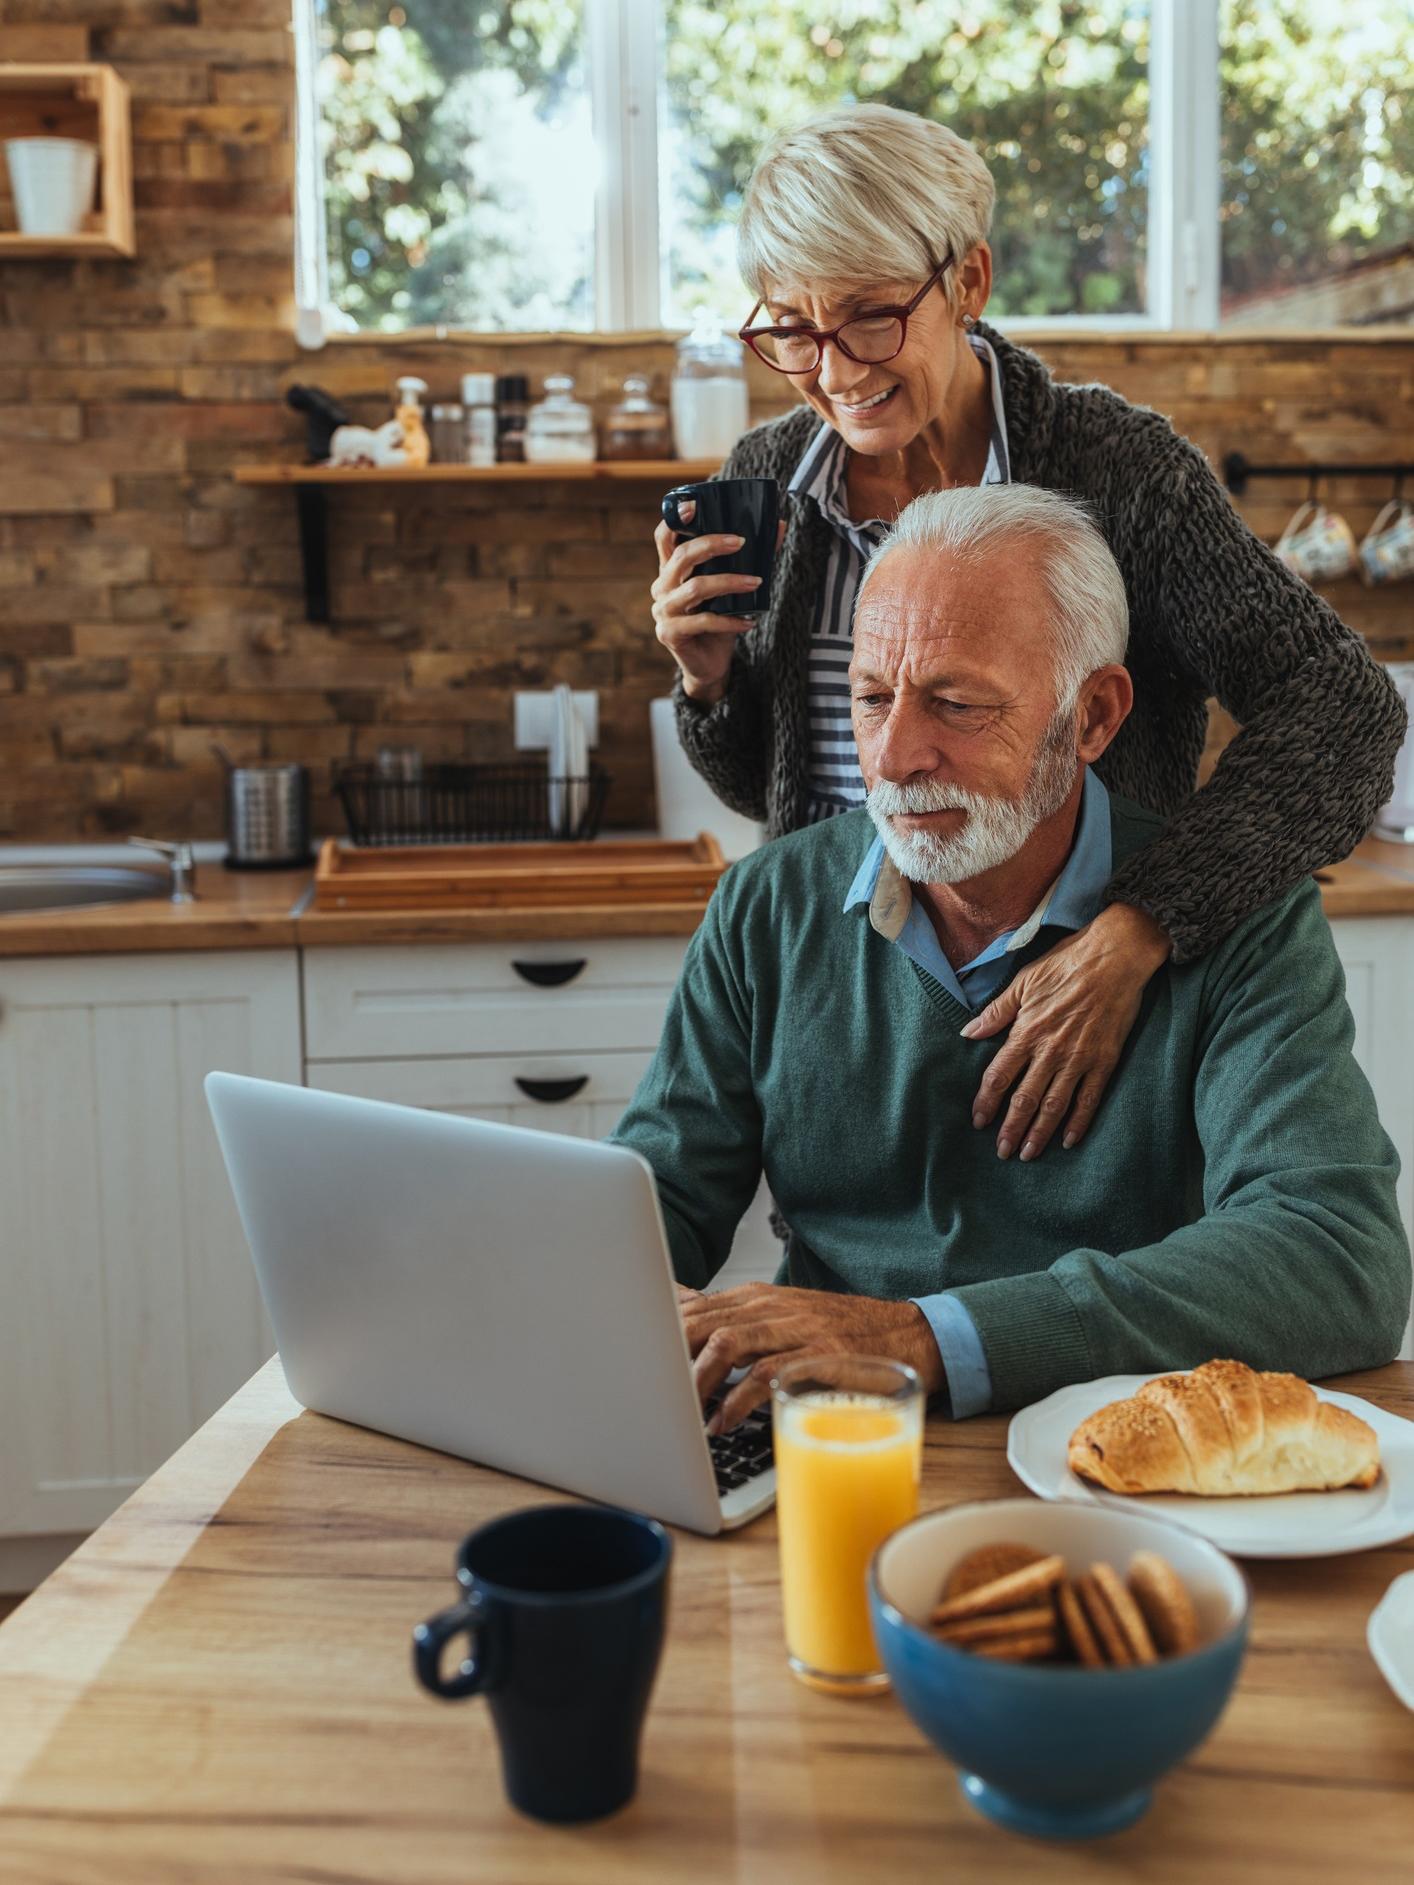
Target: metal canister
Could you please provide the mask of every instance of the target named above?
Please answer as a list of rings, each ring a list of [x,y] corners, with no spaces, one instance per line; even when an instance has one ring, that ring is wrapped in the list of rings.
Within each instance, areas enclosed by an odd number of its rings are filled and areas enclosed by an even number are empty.
[[[311,861],[310,808],[310,778],[305,766],[294,762],[231,766],[226,772],[227,852],[225,862],[230,868],[273,869],[303,865]]]

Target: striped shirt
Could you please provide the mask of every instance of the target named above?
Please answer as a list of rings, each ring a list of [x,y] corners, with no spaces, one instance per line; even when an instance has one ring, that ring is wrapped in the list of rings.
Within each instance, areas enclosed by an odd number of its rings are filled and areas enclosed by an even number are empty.
[[[845,478],[849,453],[842,436],[829,425],[822,426],[790,480],[789,493],[813,497],[832,528],[828,565],[811,640],[806,679],[810,738],[805,822],[814,822],[862,803],[865,793],[852,731],[848,671],[851,656],[854,605],[865,561],[890,526],[881,518],[859,523],[849,517]],[[968,336],[974,351],[989,369],[993,409],[993,425],[983,485],[1011,481],[1000,366],[990,345],[980,334]]]

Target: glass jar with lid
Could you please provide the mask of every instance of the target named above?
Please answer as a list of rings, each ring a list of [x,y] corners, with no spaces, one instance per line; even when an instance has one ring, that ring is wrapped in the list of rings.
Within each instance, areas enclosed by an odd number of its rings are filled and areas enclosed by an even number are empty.
[[[748,426],[748,397],[743,344],[711,323],[702,323],[678,344],[675,371],[670,394],[673,437],[679,458],[723,460]]]
[[[623,399],[610,410],[605,423],[601,456],[607,461],[646,460],[666,460],[672,457],[671,436],[667,410],[652,400],[648,376],[630,375],[623,381]]]
[[[531,463],[594,462],[596,446],[593,416],[588,406],[574,398],[574,379],[568,375],[551,375],[546,378],[544,400],[532,407],[527,417],[525,436],[525,459]]]
[[[429,432],[432,463],[454,464],[465,462],[466,450],[465,414],[463,406],[456,402],[441,402],[431,406]]]

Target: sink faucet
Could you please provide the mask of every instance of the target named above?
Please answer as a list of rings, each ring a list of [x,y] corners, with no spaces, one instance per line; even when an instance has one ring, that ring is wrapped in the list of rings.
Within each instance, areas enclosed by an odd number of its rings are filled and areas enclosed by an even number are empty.
[[[175,904],[184,904],[197,900],[194,884],[195,868],[191,843],[185,841],[173,843],[142,837],[132,836],[127,840],[129,844],[154,850],[168,859],[172,870],[173,885],[170,901]]]

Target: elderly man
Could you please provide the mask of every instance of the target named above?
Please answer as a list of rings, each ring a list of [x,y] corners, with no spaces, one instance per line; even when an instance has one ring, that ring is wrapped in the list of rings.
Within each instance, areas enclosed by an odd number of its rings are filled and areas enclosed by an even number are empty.
[[[1164,966],[1147,987],[1108,1101],[1088,1130],[1084,1089],[1051,1156],[1027,1163],[1049,1125],[1045,1079],[1020,1102],[1021,1144],[970,1130],[965,1114],[995,1047],[968,1037],[972,1020],[1022,965],[1095,915],[1114,869],[1155,835],[1158,819],[1108,794],[1092,770],[1131,708],[1125,587],[1101,536],[1078,507],[1052,493],[1015,485],[956,489],[917,498],[869,563],[857,605],[849,682],[867,806],[775,841],[727,873],[690,948],[655,1059],[613,1136],[647,1157],[656,1175],[703,1397],[744,1366],[712,1424],[729,1427],[766,1394],[771,1374],[791,1355],[852,1349],[908,1361],[958,1415],[1025,1404],[1073,1380],[1190,1366],[1220,1355],[1312,1377],[1382,1363],[1396,1352],[1409,1307],[1411,1260],[1395,1202],[1396,1158],[1351,1051],[1353,1028],[1329,931],[1310,881],[1258,912],[1198,963]],[[703,1295],[764,1172],[791,1234],[777,1283]]]

